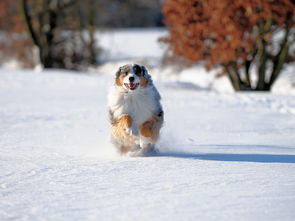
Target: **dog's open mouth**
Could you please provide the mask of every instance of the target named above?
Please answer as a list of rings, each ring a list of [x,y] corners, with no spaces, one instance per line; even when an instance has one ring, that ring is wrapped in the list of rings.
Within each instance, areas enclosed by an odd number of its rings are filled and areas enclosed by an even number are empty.
[[[127,84],[129,83],[124,83],[125,87],[129,88],[131,90],[135,90],[139,85],[139,83],[131,83]]]

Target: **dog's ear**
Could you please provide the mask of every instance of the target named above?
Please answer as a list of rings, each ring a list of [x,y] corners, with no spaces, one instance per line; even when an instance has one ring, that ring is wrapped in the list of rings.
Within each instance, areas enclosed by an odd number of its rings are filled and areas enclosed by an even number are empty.
[[[134,64],[133,66],[133,70],[135,74],[140,75],[138,74],[143,75],[143,71],[142,66],[138,65],[139,64]]]
[[[120,66],[116,73],[116,77],[117,79],[120,75],[122,66],[121,68]]]
[[[147,68],[146,70],[145,66],[141,66],[142,74],[143,76],[147,76],[148,75]]]
[[[149,75],[148,71],[145,66],[141,66],[142,72],[142,76],[148,80],[149,84],[152,84],[152,78],[150,74]]]

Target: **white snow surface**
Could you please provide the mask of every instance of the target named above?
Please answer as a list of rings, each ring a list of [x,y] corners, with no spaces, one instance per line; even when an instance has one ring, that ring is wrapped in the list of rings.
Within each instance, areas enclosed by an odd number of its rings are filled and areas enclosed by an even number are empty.
[[[0,69],[0,220],[224,220],[228,221],[245,220],[295,220],[295,100],[293,96],[277,95],[262,93],[220,93],[199,89],[177,81],[173,84],[160,80],[154,81],[162,96],[162,102],[165,113],[165,122],[157,148],[158,153],[145,157],[124,157],[117,155],[109,141],[109,126],[106,102],[108,88],[113,82],[114,76],[107,74],[93,75],[53,70],[38,73],[31,70],[20,71]]]
[[[101,56],[100,54],[100,59],[109,61],[110,60],[117,60],[139,58],[139,57],[144,58],[143,57],[151,59],[154,58],[161,58],[164,53],[164,46],[160,45],[159,38],[167,35],[167,30],[164,28],[126,28],[122,29],[101,30],[96,32],[96,37],[99,47],[103,50]]]

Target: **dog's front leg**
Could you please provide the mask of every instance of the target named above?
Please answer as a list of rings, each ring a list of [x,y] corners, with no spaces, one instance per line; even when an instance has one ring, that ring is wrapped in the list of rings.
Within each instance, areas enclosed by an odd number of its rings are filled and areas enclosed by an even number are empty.
[[[134,135],[138,135],[138,131],[133,122],[133,120],[131,116],[127,114],[123,114],[117,121],[117,126],[116,124],[117,132],[121,134],[121,136],[125,137],[126,135],[130,136]]]
[[[119,118],[115,120],[115,122],[112,127],[112,134],[116,137],[121,139],[125,138],[130,135],[129,127],[130,129],[132,125],[132,119],[130,115],[126,114],[123,115],[119,117]]]
[[[154,135],[153,132],[153,128],[154,120],[149,120],[151,121],[147,121],[140,126],[140,146],[141,148],[145,148],[152,147],[153,145],[153,139]]]
[[[138,134],[138,130],[136,126],[137,125],[131,124],[131,126],[127,128],[125,128],[125,132],[131,136],[134,136],[132,135],[137,136]]]

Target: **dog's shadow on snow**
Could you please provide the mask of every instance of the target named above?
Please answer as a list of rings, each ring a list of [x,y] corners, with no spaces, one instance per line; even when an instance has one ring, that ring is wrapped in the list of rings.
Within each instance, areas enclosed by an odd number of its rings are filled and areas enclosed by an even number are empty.
[[[295,163],[295,155],[283,154],[260,154],[256,153],[250,154],[225,153],[190,153],[182,152],[166,151],[168,152],[163,151],[159,151],[155,154],[150,155],[156,157],[163,157],[184,158],[188,159],[205,160],[211,161],[238,162],[245,162],[266,163]]]
[[[224,161],[243,162],[247,162],[266,163],[295,163],[295,155],[267,154],[240,154],[218,153],[202,153],[196,154],[192,153],[172,152],[161,152],[151,156],[156,157],[167,157],[182,158],[186,158],[202,160],[217,161]]]

